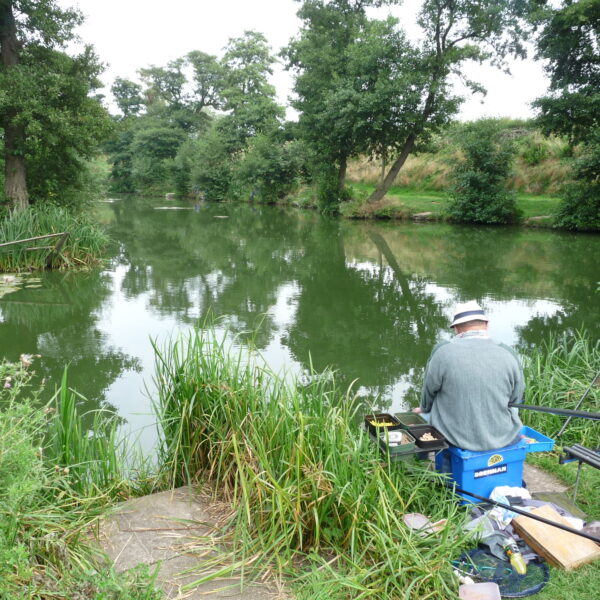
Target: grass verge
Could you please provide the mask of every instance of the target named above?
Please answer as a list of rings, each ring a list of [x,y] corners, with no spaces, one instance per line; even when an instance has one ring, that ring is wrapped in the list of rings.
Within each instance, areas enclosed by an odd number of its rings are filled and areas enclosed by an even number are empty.
[[[0,243],[12,242],[18,240],[56,233],[69,232],[69,238],[53,262],[54,268],[72,268],[90,266],[99,262],[109,241],[108,237],[90,218],[86,213],[72,213],[64,208],[52,206],[42,207],[33,206],[21,212],[10,211],[0,222]],[[0,272],[16,272],[28,270],[40,270],[45,268],[49,249],[37,250],[25,250],[28,248],[46,246],[52,248],[60,238],[52,238],[48,240],[42,240],[0,248]]]
[[[134,491],[134,486],[124,474],[125,457],[116,441],[116,423],[104,415],[99,415],[94,425],[98,428],[92,435],[81,428],[81,419],[77,412],[73,393],[68,390],[66,377],[52,405],[43,410],[39,408],[37,393],[28,388],[29,375],[24,367],[2,362],[0,366],[0,378],[3,384],[0,394],[0,598],[14,600],[56,600],[66,598],[116,600],[154,600],[159,598],[147,568],[119,576],[105,562],[94,540],[93,530],[114,500]]]
[[[444,220],[448,199],[447,194],[439,191],[425,191],[393,186],[382,201],[372,204],[366,204],[366,198],[375,189],[374,185],[366,183],[352,183],[348,185],[356,198],[341,206],[342,215],[352,218],[374,218],[409,219],[412,215],[420,213],[431,213],[430,220]],[[540,226],[551,226],[553,217],[559,206],[560,200],[554,197],[519,193],[517,197],[517,205],[526,224]]]

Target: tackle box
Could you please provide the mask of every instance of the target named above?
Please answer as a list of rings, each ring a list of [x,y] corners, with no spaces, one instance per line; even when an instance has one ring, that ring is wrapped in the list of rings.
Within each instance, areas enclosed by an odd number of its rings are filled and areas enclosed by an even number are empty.
[[[554,446],[555,440],[527,426],[524,426],[521,432],[527,445],[526,449],[526,453],[535,452],[551,451]]]
[[[400,430],[402,426],[399,420],[394,416],[388,413],[379,413],[377,414],[366,415],[364,418],[365,426],[372,435],[376,436],[384,429],[391,431]],[[391,423],[391,425],[373,425],[373,421],[380,423]]]
[[[400,423],[403,428],[408,429],[414,426],[421,425],[427,425],[427,422],[420,414],[411,412],[404,412],[400,413],[395,413],[394,416]]]

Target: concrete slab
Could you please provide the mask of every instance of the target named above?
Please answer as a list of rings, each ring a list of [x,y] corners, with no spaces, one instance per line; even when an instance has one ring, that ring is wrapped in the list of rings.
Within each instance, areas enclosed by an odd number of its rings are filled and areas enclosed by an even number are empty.
[[[287,596],[273,585],[261,584],[246,585],[241,589],[239,580],[232,578],[222,578],[203,583],[188,590],[182,588],[201,578],[200,564],[209,557],[217,555],[211,535],[217,522],[216,507],[210,500],[196,494],[190,486],[130,500],[118,507],[117,512],[105,520],[100,529],[100,540],[102,547],[113,562],[117,571],[128,570],[142,563],[158,567],[157,586],[163,589],[169,600],[186,598],[193,600],[207,597],[252,600],[273,600]]]

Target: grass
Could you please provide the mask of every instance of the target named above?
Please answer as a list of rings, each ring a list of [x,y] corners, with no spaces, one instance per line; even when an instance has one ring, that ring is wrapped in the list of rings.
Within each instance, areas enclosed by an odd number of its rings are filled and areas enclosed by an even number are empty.
[[[577,332],[573,335],[550,339],[544,344],[528,352],[525,357],[525,372],[527,387],[525,400],[527,404],[574,409],[592,381],[600,367],[600,343],[591,341],[584,332]],[[558,460],[562,447],[576,443],[592,448],[600,448],[600,431],[596,421],[573,419],[560,437],[556,441],[555,452],[529,455],[529,461],[551,473],[572,488],[576,479],[577,463],[560,465]],[[569,573],[553,568],[549,585],[536,597],[540,600],[578,600],[589,596],[589,590],[600,588],[600,566],[596,563]],[[592,467],[583,465],[577,498],[577,503],[588,516],[588,520],[600,520],[600,472]],[[566,418],[532,411],[521,411],[522,421],[552,437],[556,437]],[[600,412],[600,387],[598,382],[592,388],[580,407],[583,411]]]
[[[160,597],[146,568],[122,576],[115,574],[94,542],[92,533],[99,520],[124,489],[130,489],[116,439],[114,420],[98,418],[95,424],[98,429],[92,436],[81,429],[81,422],[65,379],[53,403],[44,410],[38,407],[39,393],[28,388],[30,376],[24,366],[2,363],[0,367],[0,378],[3,383],[0,400],[0,598],[14,600],[51,600],[63,598],[121,600],[154,600]],[[100,445],[105,446],[99,454]]]
[[[304,382],[274,375],[261,361],[218,340],[214,332],[197,331],[157,350],[158,413],[164,434],[160,459],[173,486],[191,482],[209,482],[220,498],[232,504],[234,512],[224,531],[238,564],[244,564],[247,577],[267,574],[288,575],[304,594],[311,584],[326,577],[328,598],[453,597],[456,589],[448,562],[460,554],[468,540],[460,528],[464,515],[434,472],[381,460],[365,432],[357,424],[357,405],[351,393],[337,389],[331,374],[308,376]],[[409,512],[424,512],[434,520],[449,518],[449,524],[438,536],[422,538],[403,526],[402,515]]]
[[[163,431],[161,461],[171,485],[208,482],[221,499],[231,504],[233,512],[225,526],[221,541],[233,550],[227,562],[207,564],[198,575],[205,579],[236,568],[249,577],[272,574],[285,575],[297,598],[455,598],[457,588],[447,564],[471,543],[460,530],[465,515],[439,483],[438,476],[417,466],[391,463],[377,454],[359,424],[356,405],[350,392],[337,389],[332,374],[311,374],[301,381],[273,374],[255,354],[244,353],[209,329],[177,338],[161,349],[156,348],[157,408]],[[597,350],[582,333],[573,340],[553,340],[527,359],[528,403],[573,404],[599,354]],[[552,586],[539,598],[574,599],[588,582],[600,582],[600,569],[595,565],[568,574],[552,569]],[[439,536],[421,538],[408,531],[402,521],[402,514],[421,511],[433,520],[447,518],[449,523]],[[551,435],[558,424],[551,415],[530,412],[523,416],[529,424]],[[576,426],[564,439],[593,442],[594,430],[588,424]],[[595,473],[587,472],[582,483],[582,494],[593,494],[599,480]],[[573,468],[566,466],[562,477],[573,478]],[[596,499],[588,507],[590,515],[597,515]],[[594,411],[595,395],[588,408]]]
[[[108,237],[91,219],[86,213],[73,213],[64,208],[52,206],[40,207],[33,206],[21,212],[11,211],[0,222],[0,243],[10,242],[48,234],[69,232],[69,238],[59,254],[53,261],[53,267],[61,269],[90,266],[98,263],[109,241]],[[59,238],[50,239],[0,248],[0,272],[13,272],[39,270],[46,268],[46,259],[49,253],[49,249],[28,251],[26,247],[54,246]]]
[[[350,184],[356,198],[340,208],[344,216],[356,218],[389,218],[406,219],[417,213],[431,212],[431,220],[445,220],[445,210],[448,204],[448,198],[445,192],[432,190],[425,191],[393,186],[383,201],[377,204],[367,205],[365,201],[368,196],[375,188],[374,184],[362,183]],[[557,211],[560,200],[554,197],[519,193],[517,197],[517,205],[521,212],[525,221],[534,218],[535,224],[541,225],[551,224],[551,216]],[[545,219],[539,217],[550,217]]]

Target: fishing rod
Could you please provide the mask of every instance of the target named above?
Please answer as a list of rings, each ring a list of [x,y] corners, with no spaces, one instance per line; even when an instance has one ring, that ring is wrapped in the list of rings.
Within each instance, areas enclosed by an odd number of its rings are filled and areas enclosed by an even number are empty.
[[[600,538],[595,536],[551,520],[530,513],[526,511],[504,503],[481,496],[472,492],[467,491],[457,487],[453,484],[447,482],[446,486],[454,490],[455,493],[466,494],[478,500],[486,503],[490,503],[496,506],[522,515],[543,523],[563,530],[567,532],[575,534],[593,541],[600,544]]]
[[[570,418],[583,418],[593,420],[600,420],[600,413],[594,412],[590,412],[568,409],[564,409],[532,405],[528,405],[515,403],[509,403],[508,406],[512,408],[524,409],[548,413],[563,416],[567,416]]]
[[[600,376],[600,369],[592,380],[590,384],[585,392],[576,405],[575,410],[578,410],[583,401],[594,385]],[[563,424],[556,437],[560,437],[568,425],[572,417],[569,417]]]

